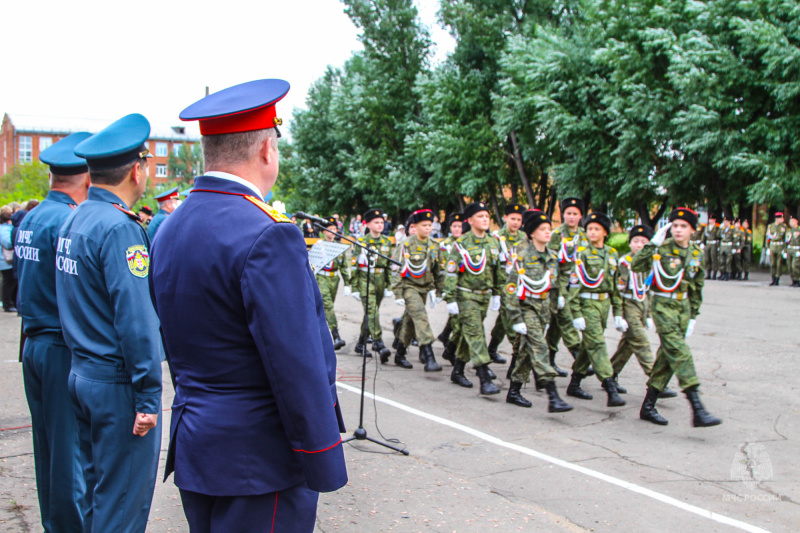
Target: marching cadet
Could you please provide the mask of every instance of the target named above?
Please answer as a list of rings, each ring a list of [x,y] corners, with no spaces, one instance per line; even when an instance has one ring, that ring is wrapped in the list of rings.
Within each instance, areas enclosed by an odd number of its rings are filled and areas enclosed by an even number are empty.
[[[83,132],[70,135],[41,152],[40,160],[49,166],[51,188],[44,200],[21,221],[16,237],[16,254],[18,258],[19,300],[23,332],[26,336],[22,357],[25,391],[31,414],[37,490],[43,530],[81,533],[83,527],[81,504],[85,491],[78,441],[78,430],[68,386],[71,363],[71,354],[64,339],[56,300],[56,254],[58,231],[77,205],[86,200],[90,183],[86,161],[74,154],[74,147],[92,134]]]
[[[741,261],[743,273],[743,280],[749,280],[749,273],[752,261],[753,251],[753,234],[748,220],[744,219],[742,223],[743,241],[744,243],[741,254]]]
[[[74,210],[60,230],[56,253],[56,293],[64,338],[72,353],[69,387],[77,419],[86,488],[85,506],[83,510],[84,531],[145,532],[156,479],[161,441],[160,413],[161,409],[163,349],[157,316],[153,307],[148,283],[149,265],[149,238],[130,208],[143,194],[147,185],[149,153],[144,144],[150,134],[150,123],[141,115],[131,113],[75,146],[75,154],[86,159],[92,184],[88,191],[88,199]]]
[[[708,279],[716,280],[719,267],[719,253],[720,231],[720,226],[717,222],[716,216],[713,212],[709,212],[709,221],[703,236],[704,252],[704,264]]]
[[[686,208],[677,208],[669,214],[670,223],[661,228],[646,246],[633,257],[631,268],[633,272],[652,274],[652,314],[661,343],[656,355],[656,360],[647,385],[647,393],[640,411],[640,418],[662,426],[669,423],[658,413],[655,406],[659,393],[665,390],[672,376],[677,375],[681,387],[693,410],[693,426],[698,427],[719,425],[722,421],[708,413],[699,398],[699,382],[694,365],[693,358],[686,341],[692,335],[701,304],[704,279],[702,251],[690,243],[690,237],[698,222],[698,214]],[[671,227],[672,238],[665,238]]]
[[[792,287],[800,287],[800,227],[798,227],[798,217],[793,215],[790,218],[790,227],[786,235],[786,248],[785,252],[787,257],[787,268],[792,280]]]
[[[338,350],[346,345],[345,341],[339,336],[337,319],[334,310],[334,304],[338,289],[340,276],[345,286],[344,294],[349,295],[351,291],[349,265],[344,252],[320,270],[315,276],[321,295],[326,319],[333,341],[334,350]],[[336,219],[328,216],[326,228],[334,232],[338,231],[338,225]],[[334,242],[335,235],[327,231],[322,231],[322,238],[327,242]]]
[[[372,338],[372,350],[379,352],[380,356],[385,358],[390,356],[391,352],[384,344],[382,340],[382,331],[380,323],[380,305],[384,298],[393,296],[389,288],[391,281],[390,275],[389,262],[382,257],[367,253],[361,250],[357,257],[357,267],[352,282],[354,290],[350,295],[362,302],[365,314],[362,324],[361,333],[355,348],[356,353],[361,354],[368,337]],[[368,232],[365,236],[359,237],[358,242],[369,249],[373,249],[384,255],[391,255],[391,242],[388,237],[381,234],[384,228],[385,214],[381,209],[370,209],[363,216]],[[367,304],[366,298],[361,298],[361,294],[366,292],[368,275],[369,277],[369,311],[370,317],[366,316]]]
[[[449,229],[449,235],[440,241],[440,253],[441,269],[444,273],[445,263],[448,256],[452,249],[455,242],[462,234],[463,213],[453,213],[447,218],[446,225]],[[455,364],[456,343],[451,339],[451,334],[456,333],[458,316],[448,314],[448,320],[446,326],[437,338],[444,345],[443,358]]]
[[[148,236],[151,242],[163,221],[178,207],[179,191],[178,186],[160,193],[155,196],[159,210],[149,223],[147,227]]]
[[[567,289],[560,294],[552,293],[551,298],[552,309],[550,326],[547,332],[550,362],[559,377],[565,377],[569,374],[557,366],[555,358],[561,338],[574,359],[577,357],[581,342],[581,337],[573,325],[573,321],[570,309],[570,300],[577,297],[578,278],[573,275],[574,266],[573,259],[569,250],[575,250],[573,245],[580,237],[585,236],[585,232],[581,225],[581,220],[585,210],[585,205],[582,199],[575,197],[567,197],[562,200],[560,206],[563,223],[552,232],[550,248],[557,252],[560,266],[560,274],[562,278],[562,283],[567,283]],[[592,375],[593,371],[590,367],[586,375]]]
[[[724,217],[720,233],[719,261],[721,272],[719,279],[722,281],[727,281],[732,279],[733,266],[734,262],[734,257],[741,245],[739,235],[736,229],[731,226],[730,219]]]
[[[426,372],[441,371],[442,367],[436,362],[432,347],[434,337],[429,323],[425,304],[428,299],[432,308],[442,300],[443,280],[439,255],[439,245],[429,238],[432,228],[433,215],[431,210],[423,209],[414,212],[409,219],[409,225],[414,225],[417,231],[397,247],[393,258],[402,264],[394,280],[392,289],[397,298],[396,302],[405,308],[401,326],[399,330],[397,351],[395,355],[395,364],[404,368],[413,368],[405,356],[412,339],[416,337],[419,343],[420,358]],[[389,358],[381,355],[381,363],[387,363]]]
[[[485,340],[484,322],[488,308],[494,311],[499,311],[504,278],[498,240],[489,234],[490,218],[488,207],[482,202],[475,202],[468,205],[464,212],[464,218],[469,222],[471,230],[455,241],[446,263],[445,292],[448,312],[459,317],[460,337],[457,349],[457,359],[451,375],[451,381],[463,387],[472,387],[472,383],[464,376],[465,365],[468,360],[472,361],[480,381],[480,393],[484,395],[498,394],[500,390],[492,381],[492,375],[489,371],[490,358]]]
[[[548,412],[562,412],[573,410],[572,406],[563,401],[558,394],[555,382],[556,373],[549,360],[548,349],[544,335],[550,323],[550,310],[549,291],[559,292],[558,260],[556,252],[548,248],[551,238],[551,224],[549,218],[540,210],[531,210],[524,213],[524,232],[529,241],[528,245],[520,248],[518,256],[513,259],[504,292],[508,319],[517,335],[514,346],[517,352],[511,377],[511,382],[506,402],[523,407],[531,407],[532,403],[521,395],[521,386],[529,382],[532,370],[540,387],[546,389],[548,396]]]
[[[691,237],[691,242],[697,246],[703,248],[702,244],[703,238],[705,232],[706,224],[704,223],[700,223],[696,231],[694,231]],[[652,238],[652,228],[651,231],[651,236]]]
[[[623,406],[626,402],[618,395],[613,370],[609,360],[604,334],[610,308],[613,308],[615,329],[623,333],[628,329],[628,325],[622,314],[622,300],[619,293],[618,282],[618,252],[604,243],[610,231],[611,219],[603,212],[591,212],[585,219],[586,234],[573,243],[574,268],[580,284],[577,297],[571,299],[571,312],[575,329],[582,332],[582,341],[573,369],[571,381],[567,389],[567,395],[591,401],[592,396],[581,388],[580,384],[591,363],[608,396],[607,407]]]
[[[514,203],[504,206],[504,219],[505,223],[503,228],[491,234],[499,240],[501,252],[500,260],[505,263],[506,275],[510,272],[517,255],[519,246],[526,244],[526,237],[521,230],[523,214],[526,209],[519,204]],[[516,336],[506,315],[505,305],[501,302],[501,308],[490,335],[490,341],[488,347],[488,351],[492,362],[498,364],[504,364],[508,362],[498,354],[497,350],[506,335],[512,345]]]
[[[766,235],[767,247],[767,254],[770,258],[770,268],[772,279],[770,286],[778,286],[782,272],[783,263],[785,252],[786,233],[788,229],[784,221],[784,216],[782,212],[776,212],[774,223],[768,226]]]
[[[623,316],[629,328],[623,333],[616,350],[610,360],[614,373],[614,381],[620,394],[626,394],[628,390],[619,385],[619,374],[630,359],[631,355],[635,354],[644,373],[649,376],[652,370],[654,361],[646,331],[653,328],[653,321],[651,317],[650,304],[647,294],[648,286],[643,274],[630,272],[632,257],[649,242],[653,235],[653,231],[648,225],[636,225],[629,231],[630,254],[620,259],[618,287],[622,302]],[[676,397],[678,393],[666,387],[659,397],[664,398]],[[697,231],[692,236],[696,237]]]

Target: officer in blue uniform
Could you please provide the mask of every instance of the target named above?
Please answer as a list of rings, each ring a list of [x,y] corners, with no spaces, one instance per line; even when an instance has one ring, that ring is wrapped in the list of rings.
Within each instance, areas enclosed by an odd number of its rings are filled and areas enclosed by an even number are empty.
[[[158,414],[161,410],[163,348],[156,314],[152,305],[141,305],[150,299],[148,280],[149,266],[148,238],[136,215],[128,209],[143,195],[148,177],[147,151],[143,144],[149,135],[150,125],[143,115],[133,114],[122,118],[76,146],[75,154],[86,159],[92,184],[88,191],[88,198],[66,220],[59,234],[55,258],[57,299],[64,337],[73,355],[68,384],[77,419],[86,488],[83,531],[140,533],[145,531],[157,473],[161,434]]]
[[[74,154],[75,146],[92,135],[86,131],[70,135],[40,153],[40,161],[49,165],[51,189],[40,205],[23,219],[17,232],[15,246],[19,272],[19,300],[23,331],[27,337],[23,350],[23,377],[32,423],[36,478],[42,524],[45,531],[72,532],[81,533],[83,526],[80,504],[85,488],[80,460],[77,425],[67,386],[71,362],[71,354],[63,336],[57,305],[55,257],[58,233],[63,223],[77,205],[86,199],[90,182],[86,161]]]
[[[174,211],[178,204],[179,192],[178,186],[162,192],[154,197],[158,204],[159,209],[157,213],[150,222],[147,228],[148,237],[152,240],[160,226],[168,216]]]
[[[257,80],[223,90],[199,101],[180,113],[183,120],[200,120],[206,174],[197,178],[191,196],[164,222],[152,245],[151,285],[164,336],[167,359],[177,384],[172,413],[166,474],[174,473],[191,533],[308,532],[314,531],[318,493],[337,490],[348,482],[340,433],[345,431],[336,395],[336,358],[325,318],[323,304],[300,231],[289,219],[261,200],[278,178],[278,156],[275,105],[290,89],[284,80]],[[215,223],[209,227],[209,213],[214,213]]]

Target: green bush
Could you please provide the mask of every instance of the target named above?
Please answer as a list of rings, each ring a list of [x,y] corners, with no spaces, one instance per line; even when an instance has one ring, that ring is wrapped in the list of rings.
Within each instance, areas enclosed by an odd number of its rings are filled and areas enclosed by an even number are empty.
[[[627,254],[630,250],[628,239],[628,233],[612,233],[607,240],[607,244],[617,250],[620,256]]]

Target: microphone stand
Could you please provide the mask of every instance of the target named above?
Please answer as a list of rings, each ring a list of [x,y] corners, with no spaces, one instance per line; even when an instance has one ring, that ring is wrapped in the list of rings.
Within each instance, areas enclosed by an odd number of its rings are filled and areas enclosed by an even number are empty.
[[[356,440],[362,441],[366,440],[401,453],[408,456],[410,451],[393,446],[394,445],[369,437],[364,426],[364,407],[365,397],[366,363],[368,350],[366,341],[364,343],[361,354],[362,358],[361,392],[360,399],[360,405],[359,426],[354,432],[352,436],[342,441],[344,443]],[[381,257],[396,265],[401,266],[401,263],[346,236],[338,232],[330,230],[314,220],[313,225],[320,230],[327,232],[336,236],[359,247],[367,253],[367,278],[365,298],[365,323],[361,325],[363,334],[365,327],[368,331],[369,317],[370,268],[370,255]]]

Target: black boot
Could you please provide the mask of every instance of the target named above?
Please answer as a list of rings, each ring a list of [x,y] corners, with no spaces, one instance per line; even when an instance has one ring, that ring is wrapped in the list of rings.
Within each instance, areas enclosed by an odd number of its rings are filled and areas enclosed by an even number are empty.
[[[423,356],[425,366],[424,367],[425,372],[434,372],[441,371],[442,367],[436,362],[432,347],[430,344],[426,345],[420,346],[420,352]]]
[[[744,278],[742,278],[746,281],[750,280],[749,279],[749,272],[745,272],[744,274]]]
[[[481,365],[476,368],[476,373],[480,381],[480,394],[485,395],[492,395],[499,394],[500,390],[497,386],[492,383],[492,379],[489,377],[487,365]]]
[[[578,355],[579,349],[580,348],[575,348],[577,349],[571,349],[570,352],[573,357],[574,360],[576,360]],[[595,373],[594,369],[590,366],[589,367],[585,375],[586,376],[593,376]]]
[[[548,395],[548,412],[552,413],[569,411],[573,409],[573,407],[562,400],[558,394],[555,382],[550,380],[544,387]]]
[[[584,391],[580,386],[581,381],[585,376],[573,372],[570,383],[569,383],[566,394],[580,399],[589,400],[593,399],[592,395]]]
[[[627,403],[621,397],[617,391],[615,382],[613,378],[606,378],[602,383],[602,387],[606,390],[608,395],[607,406],[610,407],[618,407],[623,406]]]
[[[412,364],[406,359],[407,349],[402,342],[398,342],[398,348],[395,354],[394,361],[395,365],[407,369],[413,368]],[[387,355],[385,358],[382,352],[380,356],[381,363],[386,364],[389,358]]]
[[[689,401],[693,411],[693,427],[706,427],[715,426],[721,424],[722,420],[708,413],[700,400],[699,396],[698,387],[695,386],[683,391]]]
[[[506,378],[506,379],[510,380],[514,370],[516,364],[516,360],[517,356],[514,354],[512,354],[512,358],[507,371]]]
[[[551,365],[556,373],[558,377],[567,377],[568,373],[562,369],[558,367],[555,361],[555,357],[557,352],[550,350],[549,355]]]
[[[713,271],[712,276],[712,280],[717,280],[717,271]]]
[[[619,381],[618,374],[615,373],[612,379],[613,379],[614,383],[615,383],[616,389],[619,394],[625,394],[627,393],[627,389],[619,385]]]
[[[640,410],[640,419],[652,422],[658,425],[667,425],[668,421],[659,414],[655,407],[655,406],[659,392],[654,388],[648,387],[646,395]]]
[[[676,392],[668,387],[664,387],[666,388],[658,394],[658,398],[661,399],[665,399],[677,397],[677,392]]]
[[[411,345],[414,346],[419,346],[418,340],[415,338],[413,338],[411,342]]]
[[[727,276],[727,272],[723,272],[725,271],[721,272],[719,280],[722,281],[726,281],[728,280]]]
[[[335,328],[331,328],[331,333],[333,342],[334,350],[338,350],[346,345],[346,342],[339,336],[338,328],[334,327]]]
[[[366,347],[365,344],[365,336],[363,333],[359,338],[355,347],[355,351],[360,357],[362,354],[364,352]],[[370,350],[366,350],[366,357],[371,358],[372,356]]]
[[[388,359],[392,352],[386,347],[381,339],[378,339],[373,341],[372,345],[372,349],[380,354],[382,361],[384,357]]]
[[[486,368],[487,374],[490,380],[498,379],[496,375],[489,366],[488,362],[486,365],[484,365]]]
[[[792,283],[791,287],[796,287],[794,288],[800,287],[800,281],[796,280]]]
[[[711,280],[712,278],[712,272],[710,271],[709,270],[706,274],[706,280]]]
[[[396,350],[398,349],[399,341],[399,332],[402,325],[402,317],[400,318],[396,318],[392,319],[393,329],[393,333],[394,339],[392,344],[392,348]]]
[[[466,364],[465,362],[458,359],[456,359],[451,374],[451,381],[456,384],[463,387],[468,388],[472,388],[473,384],[464,376],[464,371]]]
[[[506,402],[512,404],[522,407],[530,408],[532,405],[532,403],[521,395],[521,389],[522,383],[518,382],[512,381],[507,395]]]
[[[455,353],[456,347],[454,343],[448,339],[445,345],[444,352],[443,350],[442,357],[451,363],[451,365],[455,365]]]
[[[448,322],[443,331],[439,334],[437,338],[440,342],[446,346],[449,341],[452,330],[452,328]]]
[[[491,337],[488,347],[488,351],[492,363],[500,364],[504,364],[508,362],[497,353],[497,349],[502,341],[502,337],[499,341]]]
[[[775,279],[775,286],[779,286],[780,284],[780,276],[776,276]]]
[[[535,370],[532,371],[534,378],[534,382],[536,391],[539,392],[543,390],[544,386],[539,380],[539,376]]]

